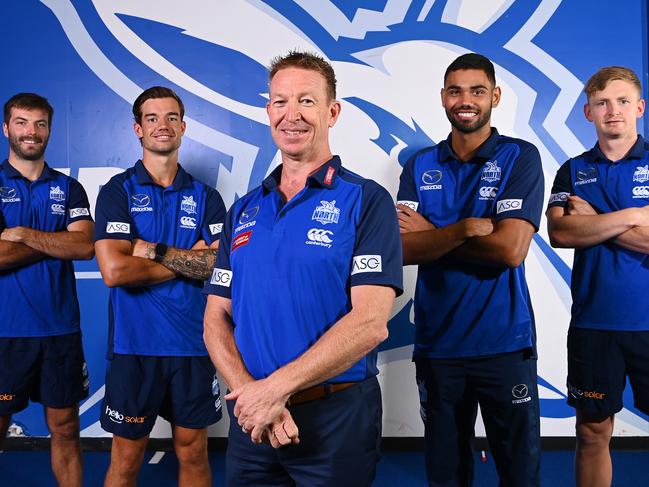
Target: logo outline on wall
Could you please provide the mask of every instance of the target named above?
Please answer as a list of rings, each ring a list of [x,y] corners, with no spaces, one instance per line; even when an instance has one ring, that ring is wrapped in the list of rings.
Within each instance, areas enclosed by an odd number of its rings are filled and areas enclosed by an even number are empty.
[[[340,215],[340,209],[335,206],[336,200],[328,201],[321,200],[320,205],[316,207],[312,215],[312,220],[317,221],[322,224],[326,225],[330,223],[338,223]]]
[[[493,183],[500,180],[502,171],[498,165],[497,160],[492,161],[487,161],[485,164],[481,178],[481,179],[490,183]]]

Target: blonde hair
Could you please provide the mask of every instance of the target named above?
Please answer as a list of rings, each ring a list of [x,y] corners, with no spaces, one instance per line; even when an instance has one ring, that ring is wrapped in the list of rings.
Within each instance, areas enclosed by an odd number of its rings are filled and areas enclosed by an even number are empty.
[[[629,68],[617,66],[610,66],[602,68],[592,75],[584,87],[584,91],[589,99],[595,92],[604,90],[609,83],[615,80],[619,80],[628,82],[636,88],[640,97],[641,95],[641,84],[639,79],[635,73]]]

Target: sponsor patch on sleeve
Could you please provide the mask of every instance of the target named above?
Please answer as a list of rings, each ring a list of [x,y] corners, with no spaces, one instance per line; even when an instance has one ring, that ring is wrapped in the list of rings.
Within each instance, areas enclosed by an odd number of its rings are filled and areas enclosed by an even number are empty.
[[[549,199],[548,204],[551,204],[557,202],[565,202],[570,194],[571,193],[565,192],[561,192],[559,193],[555,193],[551,194]]]
[[[410,208],[415,211],[417,211],[419,203],[420,202],[415,201],[403,200],[399,200],[398,202],[397,200],[397,205],[401,204]]]
[[[217,224],[211,224],[209,225],[209,229],[211,234],[214,235],[218,234],[222,232],[223,224],[221,223]]]
[[[504,199],[497,202],[497,209],[496,213],[498,214],[509,211],[517,210],[521,210],[523,206],[523,199]]]
[[[224,269],[216,268],[213,271],[210,281],[211,284],[226,287],[230,287],[232,276],[232,271]]]
[[[69,210],[70,218],[76,218],[82,216],[89,216],[89,210],[86,208],[72,208]]]
[[[120,233],[129,234],[130,232],[130,223],[122,222],[114,222],[108,221],[106,228],[106,232],[110,234],[116,233]]]
[[[381,255],[361,255],[353,257],[351,276],[360,273],[382,272],[382,264]]]

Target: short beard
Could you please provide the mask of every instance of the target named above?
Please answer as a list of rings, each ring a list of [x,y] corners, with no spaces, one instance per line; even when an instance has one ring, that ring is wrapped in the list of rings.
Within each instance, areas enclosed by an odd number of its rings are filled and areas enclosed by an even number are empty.
[[[445,110],[447,118],[453,127],[459,131],[465,134],[469,134],[477,131],[483,127],[489,122],[491,117],[492,107],[490,107],[486,112],[478,114],[478,119],[469,125],[462,124],[457,122],[452,114],[449,110]]]
[[[39,151],[33,152],[23,152],[20,143],[19,138],[15,136],[10,135],[8,138],[9,145],[11,150],[19,159],[32,161],[36,161],[42,158],[45,152],[48,142],[49,138],[42,139],[37,137],[37,140],[42,140],[42,145]]]

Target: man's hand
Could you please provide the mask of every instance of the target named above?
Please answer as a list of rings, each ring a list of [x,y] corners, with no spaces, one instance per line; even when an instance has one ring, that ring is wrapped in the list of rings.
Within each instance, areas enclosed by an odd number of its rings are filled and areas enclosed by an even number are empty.
[[[17,227],[5,228],[0,235],[0,239],[16,243],[23,243],[27,237],[31,229],[26,227],[16,226]]]
[[[263,379],[249,382],[232,391],[225,396],[225,400],[236,400],[234,414],[237,418],[238,423],[245,431],[249,433],[254,443],[262,443],[264,431],[270,426],[277,422],[279,417],[284,411],[289,395],[280,392],[276,386],[270,383],[269,379]]]
[[[405,233],[435,229],[436,227],[429,221],[416,211],[402,204],[398,204],[396,207],[398,211],[398,221],[401,234]]]
[[[568,205],[565,210],[567,215],[597,215],[597,212],[587,201],[576,195],[569,195],[567,201]]]
[[[273,448],[279,448],[291,444],[299,444],[299,430],[292,417],[288,409],[284,408],[277,420],[269,426],[264,435],[265,439],[270,443]]]
[[[139,239],[135,239],[132,243],[132,256],[153,260],[155,256],[155,248],[156,244],[152,243]]]

